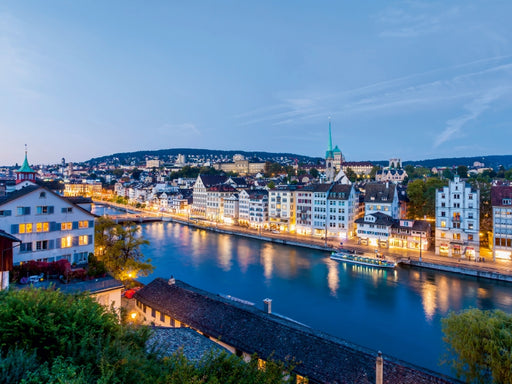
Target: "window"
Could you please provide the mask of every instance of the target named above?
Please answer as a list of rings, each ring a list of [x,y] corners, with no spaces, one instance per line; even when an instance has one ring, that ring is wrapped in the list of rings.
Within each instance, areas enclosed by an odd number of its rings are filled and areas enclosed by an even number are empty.
[[[468,236],[468,241],[473,241],[473,236],[474,235],[470,234]]]
[[[46,240],[42,241],[37,241],[36,244],[36,250],[44,250],[48,249],[48,241]]]
[[[442,220],[444,221],[441,221],[441,227],[444,228],[446,227],[446,221]]]
[[[46,196],[46,192],[40,192],[39,197],[41,198],[45,198]]]
[[[86,235],[82,236],[79,236],[79,245],[87,245],[88,243],[88,236]]]
[[[25,224],[20,224],[19,227],[19,233],[31,233],[32,231],[32,223],[27,223]]]
[[[71,230],[72,228],[72,222],[62,222],[61,225],[61,230]]]
[[[39,214],[52,214],[54,211],[54,207],[52,206],[37,206],[36,209],[36,213]]]
[[[89,226],[89,222],[87,221],[79,221],[79,228],[88,228]]]
[[[468,230],[473,230],[474,228],[474,224],[472,223],[468,223]]]
[[[473,194],[469,194],[468,197],[469,200],[472,200],[473,198]]]
[[[446,216],[446,212],[444,211],[442,211],[441,214],[442,217],[445,217]]]
[[[11,210],[0,210],[0,216],[11,216],[12,212]]]
[[[460,233],[454,233],[453,235],[453,239],[456,240],[460,240],[461,236]]]
[[[49,230],[49,223],[47,222],[38,222],[40,223],[36,223],[36,232],[48,232]]]
[[[20,252],[31,252],[32,250],[32,242],[27,242],[29,243],[22,243],[20,246]]]
[[[70,236],[66,236],[68,237],[61,238],[61,248],[68,248],[72,246],[72,237]]]
[[[503,205],[512,205],[512,199],[503,199],[502,202]]]
[[[72,207],[63,207],[65,208],[61,208],[61,212],[64,213],[72,213]]]
[[[29,215],[30,213],[30,207],[17,207],[17,215]]]

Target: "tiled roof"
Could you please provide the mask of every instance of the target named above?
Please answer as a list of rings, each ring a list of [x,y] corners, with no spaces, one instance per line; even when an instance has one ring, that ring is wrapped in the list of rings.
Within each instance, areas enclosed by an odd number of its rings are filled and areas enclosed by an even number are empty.
[[[491,204],[493,207],[496,206],[504,206],[503,203],[503,199],[512,199],[512,186],[492,186],[491,189]],[[512,208],[512,206],[508,205],[506,206]]]
[[[17,242],[21,243],[21,240],[20,240],[8,233],[2,230],[0,230],[0,237],[2,237],[12,241],[13,242]]]
[[[326,192],[331,188],[332,184],[316,184],[314,190],[312,191],[317,192]]]
[[[199,176],[202,181],[202,182],[206,188],[210,187],[214,185],[221,184],[225,183],[227,181],[227,177],[226,176],[214,175],[199,175]]]
[[[348,200],[349,197],[353,186],[349,185],[339,184],[335,184],[329,192],[329,194],[328,199],[333,200]]]
[[[394,195],[396,186],[391,183],[382,184],[384,183],[368,183],[365,187],[365,203],[392,203]]]
[[[364,217],[358,218],[360,219],[355,220],[355,223],[360,224],[372,224],[386,226],[391,226],[396,225],[396,220],[395,220],[390,216],[385,214],[381,212],[377,212],[367,215],[368,216],[373,216],[377,219],[376,220],[375,222],[368,222],[364,220]]]
[[[309,378],[310,382],[329,383],[359,383],[366,384],[375,383],[375,372],[376,352],[347,342],[343,340],[260,310],[252,306],[230,300],[199,289],[177,280],[172,285],[159,277],[138,291],[134,297],[142,303],[191,327],[249,354],[257,353],[262,359],[272,358],[283,361],[294,358],[298,363],[294,371]],[[384,384],[397,383],[409,384],[433,383],[453,383],[458,382],[451,379],[392,358],[384,357]]]
[[[228,184],[218,184],[220,185],[215,185],[207,188],[208,191],[227,192],[231,192],[232,193],[237,191],[234,187]]]
[[[13,201],[19,198],[29,194],[34,191],[35,191],[41,187],[37,185],[30,185],[28,186],[23,188],[19,190],[14,191],[4,196],[0,197],[0,206],[11,201]]]

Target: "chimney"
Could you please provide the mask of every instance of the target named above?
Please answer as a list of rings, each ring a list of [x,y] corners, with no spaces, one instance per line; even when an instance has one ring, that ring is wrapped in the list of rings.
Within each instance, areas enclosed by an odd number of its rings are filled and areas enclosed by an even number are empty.
[[[376,359],[376,384],[383,384],[383,363],[382,352],[380,351],[378,351],[378,355]]]
[[[386,184],[386,189],[389,189],[389,181],[387,181]]]
[[[168,281],[168,285],[174,285],[175,283],[175,279],[172,274],[170,278]]]
[[[264,304],[264,311],[269,314],[271,313],[272,299],[267,298],[263,300]]]

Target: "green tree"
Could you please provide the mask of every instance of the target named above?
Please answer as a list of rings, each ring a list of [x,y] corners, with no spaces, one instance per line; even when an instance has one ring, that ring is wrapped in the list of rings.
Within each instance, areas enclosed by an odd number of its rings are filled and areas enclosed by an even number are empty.
[[[267,186],[269,189],[273,189],[275,188],[275,184],[274,181],[270,181],[267,185]]]
[[[319,171],[315,168],[311,168],[309,172],[309,173],[312,177],[316,179],[319,175]]]
[[[123,176],[124,172],[124,170],[120,168],[117,168],[113,170],[112,173],[115,177],[119,179],[120,178]]]
[[[450,169],[446,168],[448,169],[444,169],[442,173],[443,177],[443,178],[451,180],[453,180],[454,174],[453,176],[453,172]]]
[[[407,218],[412,219],[422,218],[424,214],[426,202],[425,197],[426,186],[424,180],[418,179],[408,183],[407,190],[407,194],[409,201],[407,212]]]
[[[444,341],[448,344],[450,354],[445,362],[451,365],[457,376],[469,383],[512,383],[512,331],[512,316],[502,311],[483,311],[476,309],[469,309],[458,313],[452,312],[442,320],[442,328],[444,335]]]
[[[357,174],[354,172],[352,168],[348,167],[346,170],[345,174],[347,177],[351,182],[355,182],[357,178]]]
[[[131,173],[131,177],[135,180],[139,180],[142,173],[142,171],[137,168],[134,168]]]
[[[462,178],[466,178],[468,175],[468,167],[463,165],[459,165],[457,168],[457,172],[458,176]]]
[[[140,248],[143,245],[148,245],[149,241],[141,238],[138,234],[140,227],[133,223],[129,223],[125,225],[117,224],[112,220],[104,217],[97,218],[95,229],[95,248],[98,259],[102,261],[109,272],[116,278],[125,281],[133,278],[139,274],[146,277],[154,269],[149,258],[145,260]]]
[[[371,170],[369,175],[371,179],[375,179],[377,171],[383,169],[380,166],[376,165],[377,166],[373,166]]]
[[[448,180],[442,180],[436,177],[431,177],[426,180],[425,185],[425,204],[423,214],[430,218],[435,218],[435,208],[436,190],[443,187],[448,185]]]

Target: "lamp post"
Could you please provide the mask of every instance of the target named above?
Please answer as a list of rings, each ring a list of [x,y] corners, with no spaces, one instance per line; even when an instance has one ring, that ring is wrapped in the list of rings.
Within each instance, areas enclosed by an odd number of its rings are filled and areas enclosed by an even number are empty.
[[[420,242],[419,247],[420,245],[420,251],[419,260],[421,263],[422,259],[422,233],[420,230]]]

